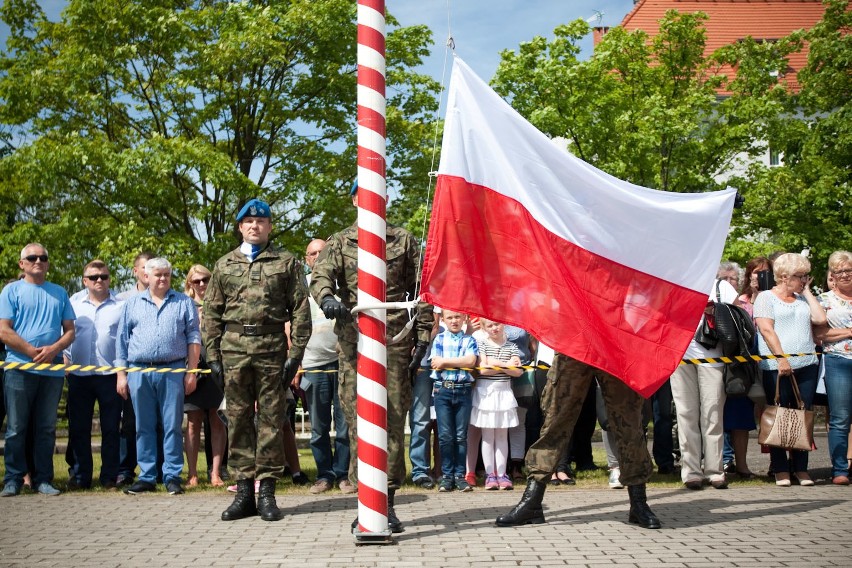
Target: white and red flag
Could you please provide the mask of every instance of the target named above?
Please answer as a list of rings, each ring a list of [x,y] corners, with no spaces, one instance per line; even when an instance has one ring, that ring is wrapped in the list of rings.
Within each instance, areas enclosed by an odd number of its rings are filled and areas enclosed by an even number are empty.
[[[423,271],[422,298],[433,304],[519,326],[562,353],[617,376],[642,395],[649,396],[670,376],[685,352],[708,299],[728,231],[736,192],[732,189],[708,193],[685,194],[657,191],[624,182],[571,155],[530,124],[483,82],[459,58],[455,59],[450,86],[440,166]]]

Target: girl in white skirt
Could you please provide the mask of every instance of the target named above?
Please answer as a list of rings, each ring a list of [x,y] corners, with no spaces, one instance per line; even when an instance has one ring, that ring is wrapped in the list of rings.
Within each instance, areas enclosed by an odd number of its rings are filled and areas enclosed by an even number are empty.
[[[482,455],[487,477],[485,487],[490,490],[501,489],[513,489],[513,484],[506,472],[509,454],[508,437],[508,429],[518,425],[517,403],[511,388],[511,378],[522,375],[523,369],[511,369],[506,367],[517,367],[521,364],[519,348],[506,338],[503,324],[481,318],[482,327],[488,335],[486,339],[477,341],[481,367],[497,367],[493,369],[482,369],[475,383],[471,416],[471,424],[480,428],[482,435]]]

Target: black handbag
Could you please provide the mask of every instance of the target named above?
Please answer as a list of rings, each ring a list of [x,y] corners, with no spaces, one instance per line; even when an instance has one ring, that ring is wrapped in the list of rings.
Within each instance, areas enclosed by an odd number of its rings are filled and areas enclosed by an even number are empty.
[[[700,324],[694,336],[695,341],[707,349],[712,349],[716,347],[718,343],[718,335],[716,330],[714,313],[715,305],[708,305],[704,313]]]

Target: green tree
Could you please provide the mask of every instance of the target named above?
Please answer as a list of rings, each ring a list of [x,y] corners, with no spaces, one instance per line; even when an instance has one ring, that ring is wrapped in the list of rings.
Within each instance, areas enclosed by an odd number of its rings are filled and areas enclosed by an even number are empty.
[[[555,28],[553,41],[538,37],[521,45],[518,52],[505,51],[492,84],[524,116],[550,137],[566,139],[570,152],[614,176],[647,187],[669,191],[692,192],[716,190],[731,184],[746,192],[746,206],[734,214],[735,239],[730,239],[727,255],[738,260],[777,249],[790,227],[776,219],[756,222],[765,212],[766,203],[751,189],[755,166],[748,166],[765,151],[795,107],[778,72],[787,68],[787,56],[802,48],[803,31],[769,43],[750,37],[706,55],[705,13],[683,14],[670,10],[660,22],[659,34],[650,39],[645,32],[614,28],[605,35],[590,58],[580,62],[578,41],[590,31],[583,20]],[[848,74],[848,59],[836,59],[831,54],[838,75]],[[779,202],[793,220],[795,216],[788,203]]]
[[[68,281],[93,256],[125,267],[140,248],[168,256],[180,270],[195,262],[210,263],[237,243],[233,215],[246,200],[259,195],[273,205],[276,242],[299,253],[309,238],[326,235],[348,224],[355,216],[345,196],[355,174],[356,140],[356,3],[345,0],[244,1],[71,0],[58,22],[48,21],[35,0],[5,0],[0,15],[12,31],[0,59],[0,121],[20,143],[0,160],[0,199],[6,205],[2,211],[0,274],[8,275],[22,243],[38,239],[51,249],[55,281]],[[437,109],[437,83],[412,70],[428,52],[432,34],[423,26],[400,28],[390,15],[387,48],[389,179],[402,179],[427,170],[421,150]]]
[[[510,100],[514,107],[546,134],[567,140],[570,152],[617,177],[647,187],[670,191],[691,192],[718,189],[726,184],[719,180],[739,155],[754,155],[760,149],[752,147],[763,123],[774,111],[748,71],[743,69],[735,80],[727,80],[719,69],[733,54],[720,52],[705,57],[706,38],[704,13],[681,14],[670,10],[660,22],[659,34],[650,39],[645,32],[614,28],[605,35],[590,58],[580,62],[578,41],[590,32],[587,24],[580,20],[556,28],[552,42],[540,37],[521,45],[518,53],[505,51],[491,85]],[[729,96],[718,98],[718,90],[729,90]],[[770,53],[754,53],[766,59]],[[781,56],[780,49],[770,55]]]
[[[742,183],[746,198],[746,223],[735,232],[735,246],[751,251],[753,246],[793,251],[810,248],[815,263],[813,269],[820,277],[825,274],[827,257],[834,250],[852,248],[852,105],[852,76],[849,71],[852,64],[852,16],[846,0],[827,1],[825,15],[819,23],[802,35],[809,43],[808,64],[798,73],[799,93],[789,93],[784,102],[785,108],[767,130],[768,143],[783,159],[778,167],[752,166]]]

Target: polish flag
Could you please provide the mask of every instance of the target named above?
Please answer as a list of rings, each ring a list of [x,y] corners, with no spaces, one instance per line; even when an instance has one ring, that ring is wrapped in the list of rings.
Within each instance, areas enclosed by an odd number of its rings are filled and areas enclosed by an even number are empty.
[[[674,371],[692,338],[712,288],[730,222],[736,192],[732,189],[708,193],[686,194],[657,191],[624,182],[576,158],[531,125],[472,72],[459,58],[455,58],[449,93],[441,157],[422,280],[422,299],[438,306],[522,327],[557,351],[615,375],[643,396],[650,396]]]

